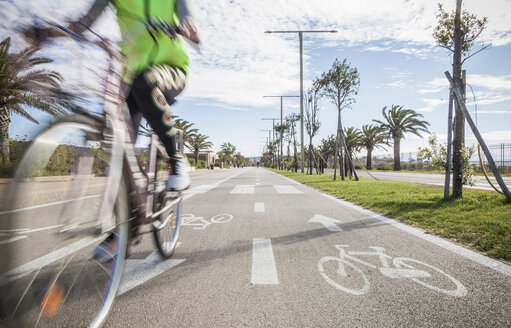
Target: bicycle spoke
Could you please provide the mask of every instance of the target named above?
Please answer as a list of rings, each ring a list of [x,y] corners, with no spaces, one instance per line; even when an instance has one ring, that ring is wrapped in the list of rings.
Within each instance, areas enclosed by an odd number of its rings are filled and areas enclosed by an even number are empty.
[[[74,257],[76,256],[76,252],[75,254],[73,254],[67,262],[63,265],[47,291],[47,293],[51,292],[51,289],[54,285],[62,273],[63,271]],[[45,303],[41,305],[41,309],[39,313],[37,321],[36,322],[36,328],[38,324],[43,313],[45,306],[47,302],[46,296],[45,295],[45,300],[42,302]]]

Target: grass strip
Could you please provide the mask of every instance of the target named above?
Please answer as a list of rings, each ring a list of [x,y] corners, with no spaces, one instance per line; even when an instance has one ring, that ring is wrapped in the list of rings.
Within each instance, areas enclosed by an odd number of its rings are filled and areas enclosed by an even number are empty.
[[[506,198],[495,192],[464,189],[462,199],[443,201],[443,187],[414,183],[367,179],[361,178],[360,181],[338,179],[333,181],[333,175],[309,175],[272,169],[272,171],[327,193],[411,225],[422,228],[428,233],[434,234],[454,240],[492,257],[511,261],[511,204],[506,202]]]

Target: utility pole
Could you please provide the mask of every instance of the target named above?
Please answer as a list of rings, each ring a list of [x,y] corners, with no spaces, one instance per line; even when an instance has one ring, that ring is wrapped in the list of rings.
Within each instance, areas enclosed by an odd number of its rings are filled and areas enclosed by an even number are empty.
[[[264,132],[262,131],[266,132],[267,131],[268,133],[268,141],[269,139],[268,146],[268,152],[270,149],[270,144],[272,144],[273,143],[271,138],[271,134],[272,130],[261,130],[260,131]],[[272,158],[272,162],[274,165],[274,161]]]
[[[291,98],[298,97],[300,96],[295,96],[291,95],[291,96],[280,95],[278,96],[263,96],[264,98],[268,97],[269,98],[280,98],[280,105],[281,103],[280,110],[280,120],[281,128],[283,125],[283,98]],[[283,169],[282,165],[283,153],[283,139],[282,132],[281,130],[280,143],[280,154],[281,154],[278,165],[279,167],[279,169]]]
[[[295,31],[265,31],[265,33],[298,33],[299,37],[300,55],[300,129],[301,151],[301,173],[304,173],[304,132],[303,109],[303,33],[337,33],[337,30],[297,30]]]
[[[276,138],[275,124],[275,120],[278,120],[278,118],[261,118],[261,120],[272,120],[273,122],[273,128],[272,126],[273,132],[273,139],[274,141],[278,140]],[[282,155],[281,153],[279,157],[279,149],[277,148],[276,156],[277,158],[277,162],[280,168],[281,157]]]

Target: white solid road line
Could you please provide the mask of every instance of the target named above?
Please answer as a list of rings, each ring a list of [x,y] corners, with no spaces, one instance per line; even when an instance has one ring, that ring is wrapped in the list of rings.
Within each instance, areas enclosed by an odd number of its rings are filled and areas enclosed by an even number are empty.
[[[279,194],[302,194],[302,192],[294,187],[293,186],[285,185],[274,185],[274,187]]]
[[[265,208],[264,203],[260,202],[256,202],[255,204],[254,202],[254,212],[265,212]]]
[[[17,236],[19,237],[14,237],[9,239],[0,241],[0,245],[5,244],[6,244],[20,240],[25,238],[28,236]]]
[[[238,185],[229,193],[234,194],[253,194],[255,190],[255,186],[253,185]]]
[[[103,195],[105,194],[96,194],[94,195],[86,196],[84,197],[66,200],[49,203],[27,207],[21,208],[14,210],[12,210],[0,212],[0,215],[19,212],[24,211],[36,209],[45,207],[57,205],[75,201],[80,200],[98,197]]]
[[[253,241],[252,266],[251,284],[279,284],[277,273],[276,265],[273,252],[271,243],[271,239],[261,238],[254,238]]]
[[[103,239],[104,239],[104,236],[96,237],[97,238],[88,237],[66,246],[51,253],[45,255],[35,260],[28,262],[21,266],[4,273],[0,275],[0,287],[6,284],[15,280],[23,277],[37,270],[42,267],[65,257],[90,245]]]
[[[180,264],[186,260],[184,259],[173,259],[163,260],[156,250],[145,259],[141,260],[136,260],[130,259],[126,260],[122,281],[118,293],[119,296],[144,283],[166,271]]]

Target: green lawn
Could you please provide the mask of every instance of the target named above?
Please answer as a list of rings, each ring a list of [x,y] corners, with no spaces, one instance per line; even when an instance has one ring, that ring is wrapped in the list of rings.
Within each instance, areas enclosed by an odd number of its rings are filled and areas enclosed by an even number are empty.
[[[308,175],[275,170],[271,170],[317,189],[393,218],[424,229],[429,233],[449,238],[469,246],[490,256],[511,261],[511,204],[506,202],[505,197],[495,192],[484,191],[464,190],[463,199],[443,201],[443,187],[432,186],[421,184],[379,180],[365,179],[358,180],[332,181],[332,175]]]

